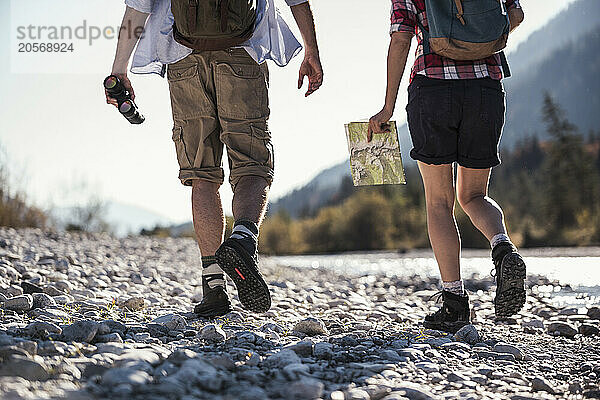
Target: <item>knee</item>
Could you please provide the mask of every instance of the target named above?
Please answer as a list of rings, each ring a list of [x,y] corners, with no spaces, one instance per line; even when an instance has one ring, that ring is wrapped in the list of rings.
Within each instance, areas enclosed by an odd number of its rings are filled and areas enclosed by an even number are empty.
[[[458,194],[457,198],[459,203],[463,209],[467,209],[474,202],[472,201],[477,201],[485,198],[486,194],[485,193],[475,192],[471,192],[459,191]]]
[[[449,194],[445,196],[438,196],[434,197],[430,196],[427,200],[427,207],[430,212],[443,213],[452,213],[454,209],[454,205],[455,199],[454,195]]]

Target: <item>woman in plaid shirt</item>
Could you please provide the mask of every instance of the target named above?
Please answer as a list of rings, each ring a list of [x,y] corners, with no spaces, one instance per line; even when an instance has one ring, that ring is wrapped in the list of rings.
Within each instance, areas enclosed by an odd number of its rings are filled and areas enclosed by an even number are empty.
[[[417,36],[416,59],[411,72],[407,110],[409,128],[413,144],[410,156],[417,161],[422,177],[425,191],[429,237],[441,273],[443,308],[425,318],[424,324],[427,328],[454,332],[470,322],[469,302],[460,274],[460,238],[454,215],[455,197],[474,225],[490,240],[496,273],[497,290],[495,299],[496,315],[503,319],[518,312],[525,303],[525,264],[508,237],[501,208],[487,195],[491,168],[499,164],[498,147],[504,121],[504,93],[501,80],[505,75],[499,53],[481,60],[465,61],[452,60],[433,53],[424,54],[422,29],[428,29],[425,0],[392,0],[391,35],[388,57],[387,89],[384,108],[370,120],[369,134],[386,132],[387,122],[392,117],[413,34]],[[512,31],[523,21],[523,15],[518,0],[497,0],[504,3],[509,17]],[[453,165],[458,163],[456,185]]]

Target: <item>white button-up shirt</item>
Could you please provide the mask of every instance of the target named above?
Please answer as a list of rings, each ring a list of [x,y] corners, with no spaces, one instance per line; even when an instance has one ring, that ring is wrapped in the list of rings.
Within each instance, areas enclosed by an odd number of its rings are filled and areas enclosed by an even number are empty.
[[[145,27],[144,33],[137,46],[131,66],[131,73],[142,74],[154,73],[164,76],[166,65],[177,62],[191,54],[192,50],[175,41],[173,37],[173,27],[174,19],[171,9],[171,0],[125,0],[126,5],[140,12],[150,14]],[[287,65],[291,59],[301,51],[301,45],[275,7],[274,0],[257,0],[257,19],[254,34],[248,41],[241,45],[259,64],[269,59],[281,66]],[[307,2],[309,0],[285,0],[289,7]]]

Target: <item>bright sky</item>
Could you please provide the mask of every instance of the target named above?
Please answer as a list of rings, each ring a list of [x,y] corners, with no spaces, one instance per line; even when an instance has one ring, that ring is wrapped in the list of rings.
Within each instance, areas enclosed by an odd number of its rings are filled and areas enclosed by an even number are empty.
[[[0,64],[0,142],[8,156],[10,170],[19,187],[26,191],[31,199],[43,207],[70,205],[75,199],[75,187],[85,181],[88,190],[107,199],[135,205],[154,211],[178,222],[190,219],[190,189],[182,187],[177,178],[178,168],[171,136],[172,121],[167,82],[157,76],[132,76],[138,104],[148,120],[141,126],[132,127],[105,103],[101,86],[102,80],[110,71],[116,41],[100,40],[93,45],[93,51],[55,57],[16,60],[16,25],[24,24],[24,17],[40,25],[80,24],[85,17],[89,24],[119,26],[124,6],[121,0],[80,1],[76,0],[0,0],[0,59],[14,61]],[[270,63],[271,77],[270,99],[272,115],[270,123],[276,154],[276,178],[272,191],[273,197],[280,196],[305,183],[323,169],[340,162],[348,156],[343,123],[368,117],[381,109],[385,88],[385,64],[388,40],[390,0],[346,0],[342,1],[312,0],[325,75],[323,88],[307,99],[295,88],[301,56],[283,69]],[[509,51],[574,0],[521,0],[526,16],[524,23],[511,38]],[[407,80],[405,75],[394,119],[404,122]],[[297,32],[289,11],[283,0],[275,0],[290,25]],[[222,190],[226,211],[230,210],[231,191],[226,184]],[[64,69],[77,69],[79,74],[55,73]],[[81,18],[82,6],[88,14]],[[26,66],[31,73],[21,73]]]

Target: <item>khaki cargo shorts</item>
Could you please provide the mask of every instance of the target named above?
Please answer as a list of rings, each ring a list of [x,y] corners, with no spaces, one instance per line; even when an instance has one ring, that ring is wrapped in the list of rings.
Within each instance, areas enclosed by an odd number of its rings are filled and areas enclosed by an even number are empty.
[[[270,114],[268,100],[268,69],[266,63],[258,65],[245,50],[240,48],[221,51],[211,51],[195,52],[184,59],[168,66],[167,74],[170,90],[174,123],[173,136],[180,170],[179,178],[184,185],[191,186],[193,180],[199,179],[220,184],[224,182],[224,171],[222,167],[223,146],[227,148],[230,171],[230,183],[234,187],[243,176],[261,176],[271,185],[273,178],[273,147],[267,123]]]

